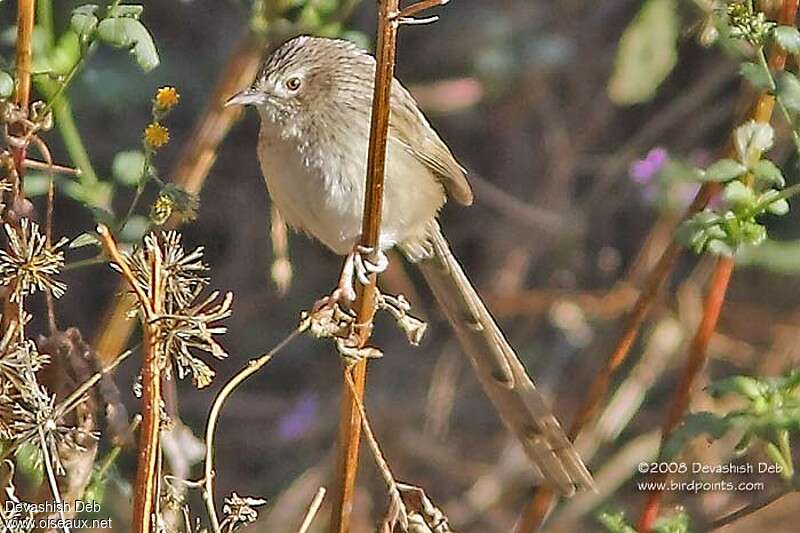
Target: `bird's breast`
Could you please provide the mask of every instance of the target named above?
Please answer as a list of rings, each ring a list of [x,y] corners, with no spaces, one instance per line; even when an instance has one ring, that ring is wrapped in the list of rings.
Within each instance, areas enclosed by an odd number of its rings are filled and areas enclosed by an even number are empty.
[[[350,133],[334,142],[330,139],[331,131],[314,135],[318,142],[299,143],[294,136],[285,138],[263,122],[259,140],[259,159],[271,198],[288,224],[313,236],[337,254],[348,254],[359,240],[362,225],[367,155],[367,131],[358,131],[353,124]],[[388,147],[381,229],[381,247],[387,249],[397,243],[421,238],[429,222],[434,219],[445,198],[443,187],[429,171],[400,145],[390,141]]]

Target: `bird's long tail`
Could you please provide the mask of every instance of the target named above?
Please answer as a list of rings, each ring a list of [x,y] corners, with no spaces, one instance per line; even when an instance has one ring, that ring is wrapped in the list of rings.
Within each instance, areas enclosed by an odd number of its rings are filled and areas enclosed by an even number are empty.
[[[531,461],[536,465],[548,482],[564,495],[572,495],[576,490],[593,488],[592,477],[541,394],[535,387],[525,369],[451,251],[447,241],[435,222],[429,230],[429,239],[423,251],[420,246],[403,245],[403,251],[411,261],[417,263],[453,328],[465,354],[469,357],[479,381],[507,427],[518,437]]]

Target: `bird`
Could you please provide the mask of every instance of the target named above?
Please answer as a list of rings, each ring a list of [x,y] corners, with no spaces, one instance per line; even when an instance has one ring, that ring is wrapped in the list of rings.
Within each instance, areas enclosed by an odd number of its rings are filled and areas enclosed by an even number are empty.
[[[271,200],[288,225],[313,237],[333,252],[348,258],[346,263],[359,279],[386,267],[385,251],[395,248],[419,268],[452,327],[483,388],[505,425],[517,436],[525,452],[547,484],[565,496],[593,487],[592,477],[581,458],[454,255],[437,219],[448,197],[465,206],[472,204],[473,196],[466,171],[428,121],[410,93],[395,77],[392,81],[381,226],[377,250],[363,250],[359,246],[366,189],[366,165],[376,63],[373,56],[348,40],[302,35],[289,40],[267,55],[253,83],[227,100],[226,105],[254,106],[260,117],[257,154]],[[338,287],[347,299],[354,299],[354,291],[349,288],[352,276],[347,267]],[[364,260],[365,252],[376,252],[378,259]]]

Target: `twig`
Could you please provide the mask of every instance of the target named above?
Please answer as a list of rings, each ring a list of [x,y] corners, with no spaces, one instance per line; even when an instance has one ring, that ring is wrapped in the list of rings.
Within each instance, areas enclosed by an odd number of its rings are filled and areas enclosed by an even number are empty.
[[[669,244],[645,282],[644,287],[626,321],[625,326],[613,352],[590,386],[587,395],[582,403],[570,428],[569,435],[573,440],[594,417],[608,390],[612,375],[626,359],[642,325],[647,317],[664,283],[673,269],[682,251],[682,247],[674,241]],[[532,500],[523,512],[523,516],[517,529],[518,533],[532,532],[539,528],[553,504],[554,494],[547,487],[537,490]],[[758,98],[749,113],[749,117],[758,122],[770,122],[775,103],[775,95],[764,92]],[[684,216],[684,220],[703,209],[720,188],[717,183],[707,183],[702,186]],[[770,52],[769,67],[774,72],[784,70],[787,56],[785,51],[778,46],[774,46]],[[797,10],[797,0],[784,0],[779,19],[780,23],[793,25]],[[727,157],[735,154],[732,141],[727,148]]]
[[[78,176],[81,171],[77,168],[73,168],[61,165],[53,164],[43,161],[28,158],[23,161],[25,167],[40,170],[44,170],[64,174]]]
[[[325,487],[320,487],[311,503],[303,521],[297,533],[307,533],[322,504],[326,491]]]
[[[257,372],[265,365],[278,353],[288,345],[304,331],[306,326],[300,326],[293,331],[266,354],[250,361],[247,366],[231,378],[223,387],[215,398],[211,408],[206,426],[205,442],[206,448],[203,485],[203,496],[214,533],[220,532],[220,525],[216,510],[214,499],[214,488],[213,484],[214,476],[214,440],[217,423],[224,403],[234,390],[245,380]]]
[[[389,509],[387,515],[386,522],[393,523],[398,516],[404,532],[408,530],[408,519],[407,512],[396,481],[387,462],[384,457],[370,424],[363,404],[357,396],[355,392],[355,386],[349,374],[345,374],[346,383],[352,394],[358,411],[361,424],[365,437],[375,460],[379,471],[387,487],[389,493],[390,501]],[[397,517],[393,516],[395,513]]]
[[[58,514],[62,522],[62,530],[66,533],[70,533],[70,529],[67,521],[65,517],[62,505],[62,499],[52,466],[52,459],[51,459],[45,434],[41,424],[37,427],[39,438],[39,442],[42,455],[42,459],[47,477],[49,487],[54,500],[57,504]]]
[[[795,492],[796,489],[792,489],[782,488],[741,508],[710,523],[705,531],[714,531],[754,513],[768,506],[786,496]]]
[[[160,248],[156,246],[149,251],[150,275],[148,294],[138,285],[127,261],[120,253],[114,240],[106,226],[99,225],[97,231],[106,253],[119,268],[128,284],[137,295],[144,313],[144,358],[142,366],[142,428],[139,442],[132,529],[135,533],[149,533],[154,530],[154,522],[158,502],[159,486],[161,403],[161,355],[159,351],[159,327],[157,319],[163,311],[164,298]]]
[[[52,245],[52,236],[54,216],[54,204],[55,188],[53,175],[51,170],[49,178],[47,197],[46,224],[46,243],[48,247]],[[54,298],[51,292],[47,291],[45,295],[46,299],[46,304],[49,332],[51,336],[57,334],[58,328],[55,313],[55,309]],[[52,170],[52,160],[48,166]]]

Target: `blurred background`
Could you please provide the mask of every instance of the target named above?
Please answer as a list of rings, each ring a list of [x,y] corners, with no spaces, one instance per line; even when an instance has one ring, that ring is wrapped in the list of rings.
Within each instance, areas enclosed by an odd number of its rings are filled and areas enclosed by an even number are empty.
[[[442,18],[433,25],[401,28],[396,71],[463,165],[468,168],[477,201],[470,209],[448,204],[441,218],[455,251],[564,425],[568,425],[592,378],[605,363],[644,277],[671,238],[671,228],[697,189],[681,172],[688,164],[704,166],[716,158],[754,95],[738,77],[735,53],[701,45],[709,2],[666,2],[667,14],[639,34],[664,33],[662,44],[647,49],[637,58],[619,59],[620,39],[647,1],[456,0],[437,12]],[[388,292],[404,294],[431,326],[422,346],[413,349],[390,319],[380,317],[373,339],[386,356],[369,364],[367,407],[374,430],[397,479],[422,487],[460,532],[509,532],[537,482],[519,448],[499,422],[417,272],[395,255],[381,283]],[[258,122],[255,112],[246,112],[223,141],[201,192],[199,218],[182,229],[187,247],[204,246],[214,288],[234,291],[234,313],[222,342],[231,357],[212,363],[218,376],[207,390],[179,381],[174,409],[195,435],[200,436],[215,392],[250,358],[269,349],[296,325],[300,312],[335,285],[342,260],[302,235],[289,233],[290,285],[280,292],[271,274],[274,259],[269,202],[255,155]],[[221,0],[146,1],[143,19],[156,41],[162,65],[144,76],[121,50],[98,49],[69,91],[76,121],[101,180],[110,177],[117,152],[139,148],[156,88],[173,84],[181,94],[180,104],[165,121],[172,139],[155,160],[162,178],[168,181],[184,146],[195,141],[192,132],[251,27],[258,29],[257,4]],[[217,449],[218,492],[265,497],[269,503],[252,531],[293,532],[318,486],[327,485],[333,462],[341,384],[340,359],[329,343],[302,337],[230,397],[221,418]],[[599,490],[557,507],[548,526],[552,531],[601,530],[594,514],[605,506],[636,516],[645,496],[636,489],[636,464],[657,454],[659,428],[701,311],[702,293],[713,263],[686,252],[612,387],[612,403],[581,447],[599,481]],[[773,242],[741,256],[717,332],[711,343],[707,379],[733,374],[776,375],[795,365],[798,354],[800,226],[795,213],[768,223]],[[105,265],[95,265],[67,271],[68,293],[56,303],[61,326],[78,326],[87,339],[99,338],[102,318],[117,289],[118,276]],[[757,498],[760,493],[708,491],[698,494],[668,493],[666,510],[683,505],[698,532],[714,518]],[[370,531],[385,511],[385,490],[368,452],[362,455],[353,531]],[[726,531],[793,531],[799,501],[787,497]],[[74,200],[60,195],[56,203],[57,232],[71,238],[93,227],[92,214]],[[356,2],[342,29],[370,48],[375,30],[375,2]],[[125,531],[126,484],[135,463],[129,452],[122,457],[106,501],[119,508],[117,527]],[[798,181],[796,159],[784,127],[776,126],[779,140],[773,153],[791,183]],[[130,412],[138,408],[132,390],[138,363],[133,357],[120,368],[115,381]],[[731,446],[698,444],[686,456],[712,463],[728,462]],[[276,22],[266,32],[270,48],[289,36],[292,25]],[[56,27],[66,28],[75,1],[59,1],[54,11]],[[56,130],[45,136],[57,162],[70,162]],[[744,478],[778,488],[778,476],[752,474]],[[121,191],[113,199],[117,211],[129,204],[131,191]],[[712,400],[699,392],[692,409],[713,409]],[[12,2],[2,7],[5,25],[13,24]],[[191,439],[181,445],[190,457]],[[84,256],[68,251],[68,260]]]

